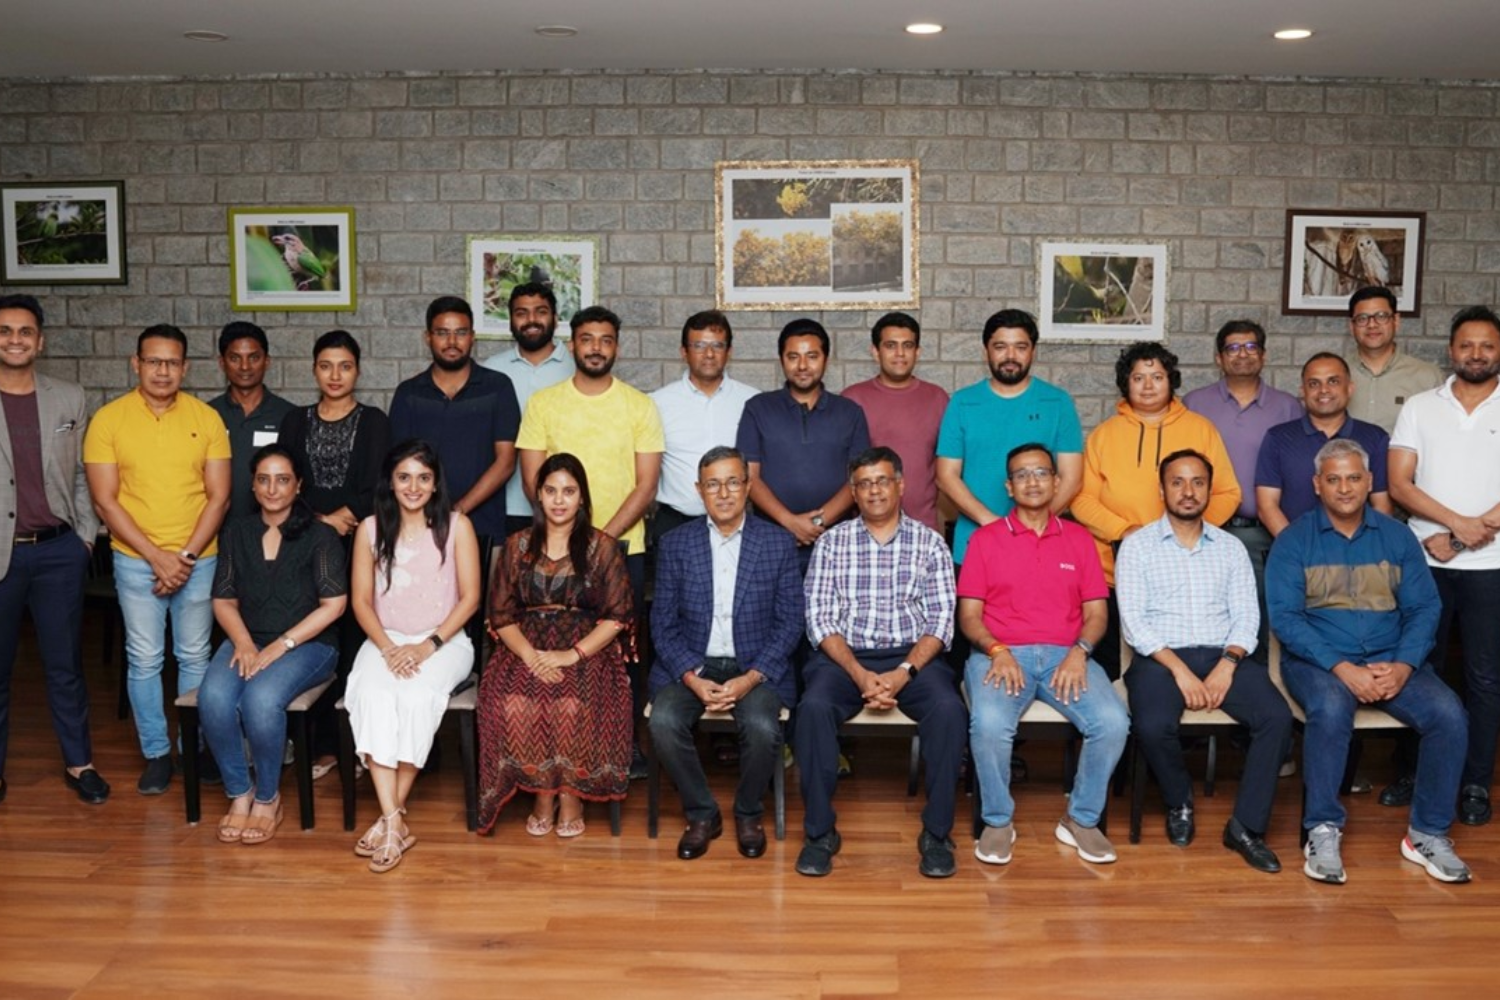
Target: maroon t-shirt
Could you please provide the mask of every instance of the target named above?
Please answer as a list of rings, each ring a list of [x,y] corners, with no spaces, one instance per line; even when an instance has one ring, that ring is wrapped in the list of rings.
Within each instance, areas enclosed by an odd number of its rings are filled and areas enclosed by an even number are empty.
[[[865,412],[872,445],[891,447],[900,457],[904,467],[903,511],[910,517],[938,531],[938,492],[935,476],[936,444],[941,423],[948,401],[948,393],[938,385],[915,379],[907,389],[893,389],[873,379],[846,387],[840,395],[859,404]]]
[[[25,394],[0,393],[13,456],[17,505],[15,534],[26,535],[63,524],[50,510],[45,491],[37,397],[35,391]]]

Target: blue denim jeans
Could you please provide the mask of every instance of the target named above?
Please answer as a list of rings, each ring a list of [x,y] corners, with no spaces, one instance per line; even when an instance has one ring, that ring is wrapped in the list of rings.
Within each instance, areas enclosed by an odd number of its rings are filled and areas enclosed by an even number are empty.
[[[149,562],[113,551],[115,585],[124,623],[126,654],[128,664],[127,687],[143,754],[149,759],[167,755],[171,748],[160,677],[164,661],[166,624],[170,613],[174,651],[178,666],[178,697],[199,687],[210,656],[213,621],[211,591],[217,556],[200,558],[183,588],[164,598],[151,592],[155,581]]]
[[[1460,778],[1468,743],[1467,715],[1458,698],[1427,664],[1415,671],[1395,698],[1373,704],[1416,730],[1420,738],[1409,826],[1418,832],[1431,835],[1446,835],[1454,818]],[[1346,765],[1354,712],[1359,704],[1350,689],[1331,672],[1292,656],[1284,656],[1282,670],[1287,689],[1307,714],[1303,748],[1306,795],[1305,827],[1311,829],[1326,822],[1342,829],[1348,816],[1337,795]]]
[[[1091,659],[1087,663],[1087,687],[1078,701],[1063,703],[1049,686],[1054,672],[1071,647],[1040,644],[1010,648],[1022,671],[1025,686],[1018,695],[1010,695],[1001,687],[984,685],[991,661],[980,651],[973,652],[966,663],[965,682],[970,703],[970,750],[982,794],[983,820],[987,826],[1003,826],[1012,822],[1015,804],[1009,788],[1012,751],[1018,723],[1026,708],[1037,698],[1057,709],[1080,731],[1084,739],[1067,813],[1082,827],[1096,827],[1104,811],[1110,777],[1124,749],[1130,725],[1128,713],[1100,665]]]
[[[204,735],[222,774],[227,796],[237,798],[251,788],[243,742],[247,738],[255,770],[255,800],[263,803],[273,801],[278,793],[286,738],[286,706],[301,693],[334,675],[338,649],[325,643],[308,642],[289,651],[247,681],[231,663],[235,648],[228,640],[218,648],[199,689],[199,711]]]

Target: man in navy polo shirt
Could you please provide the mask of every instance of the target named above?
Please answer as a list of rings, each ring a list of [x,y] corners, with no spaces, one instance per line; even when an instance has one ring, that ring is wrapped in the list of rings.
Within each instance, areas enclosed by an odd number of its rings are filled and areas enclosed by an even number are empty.
[[[456,497],[454,508],[469,515],[483,543],[496,544],[506,536],[505,506],[502,488],[516,464],[515,444],[521,415],[512,383],[506,375],[475,364],[471,358],[474,343],[473,312],[463,298],[444,296],[433,301],[427,309],[425,340],[434,361],[428,369],[398,385],[389,412],[393,441],[419,437],[434,446],[442,461],[450,495]]]

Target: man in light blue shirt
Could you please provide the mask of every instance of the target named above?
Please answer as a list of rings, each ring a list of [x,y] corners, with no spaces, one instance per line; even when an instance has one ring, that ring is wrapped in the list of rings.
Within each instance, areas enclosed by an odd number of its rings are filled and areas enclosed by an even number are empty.
[[[513,349],[494,355],[482,362],[483,366],[509,376],[523,416],[529,398],[539,390],[566,380],[574,373],[575,365],[566,346],[555,341],[557,322],[555,293],[546,285],[535,282],[515,285],[509,299],[509,325],[516,345]],[[523,490],[519,463],[505,486],[506,535],[531,527],[532,507]]]

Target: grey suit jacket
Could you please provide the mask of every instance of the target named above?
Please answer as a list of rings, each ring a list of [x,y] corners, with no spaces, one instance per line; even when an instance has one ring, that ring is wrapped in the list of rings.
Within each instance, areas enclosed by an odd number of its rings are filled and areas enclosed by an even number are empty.
[[[38,372],[35,376],[45,491],[49,507],[54,515],[68,522],[85,542],[94,543],[99,523],[88,489],[81,454],[88,416],[83,389],[75,383],[50,377]],[[15,534],[17,502],[14,459],[8,425],[0,407],[0,579],[8,570]]]

